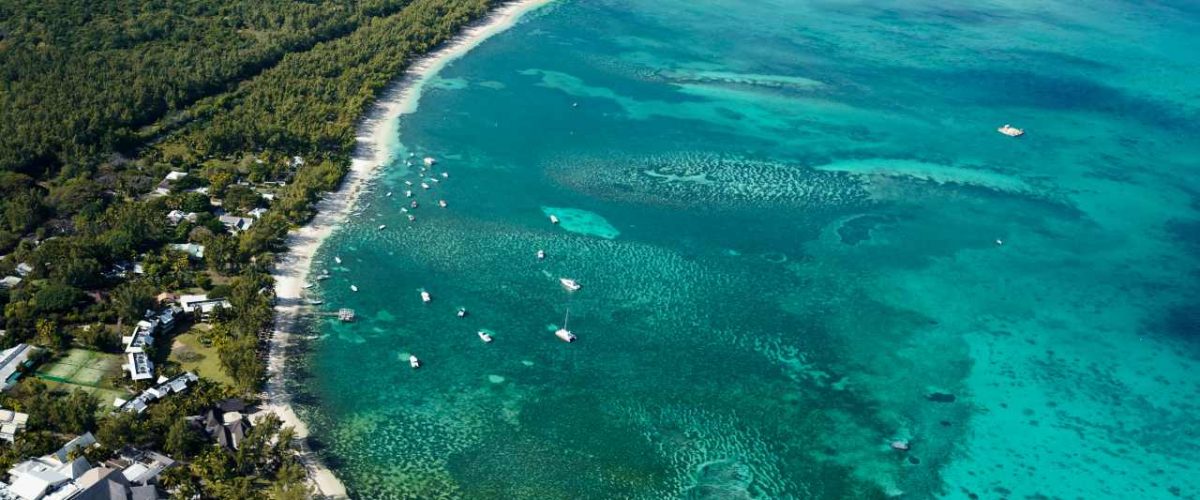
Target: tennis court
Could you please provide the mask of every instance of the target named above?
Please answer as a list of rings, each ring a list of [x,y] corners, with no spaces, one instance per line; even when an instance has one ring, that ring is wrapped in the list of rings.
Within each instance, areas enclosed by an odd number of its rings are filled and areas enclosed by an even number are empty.
[[[113,380],[119,379],[122,375],[121,365],[124,360],[123,356],[81,349],[70,349],[63,358],[45,364],[36,372],[35,376],[47,383],[50,388],[71,391],[79,389],[96,396],[101,402],[103,407],[117,397],[128,398],[128,392],[114,387]]]

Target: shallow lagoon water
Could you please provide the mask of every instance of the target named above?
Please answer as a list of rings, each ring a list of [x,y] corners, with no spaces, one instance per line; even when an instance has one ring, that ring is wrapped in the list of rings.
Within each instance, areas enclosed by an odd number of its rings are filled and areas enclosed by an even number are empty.
[[[319,285],[328,308],[353,307],[361,319],[353,324],[313,323],[324,335],[311,343],[293,381],[322,453],[357,498],[868,498],[902,494],[912,498],[1186,498],[1200,493],[1196,395],[1200,394],[1200,129],[1194,97],[1198,94],[1200,14],[1187,3],[1066,2],[1010,3],[868,2],[565,0],[526,19],[443,70],[422,98],[419,110],[398,122],[399,160],[380,172],[367,209],[328,239],[319,257],[335,276]],[[568,310],[578,342],[567,345],[552,336]],[[428,173],[404,165],[408,152],[440,159]],[[1018,140],[994,132],[1004,122],[1029,130]],[[432,185],[415,191],[419,209],[402,196],[407,181]],[[584,289],[568,294],[557,281],[576,278]],[[405,361],[412,352],[426,364],[413,371]],[[494,332],[491,345],[478,341],[481,327]],[[911,443],[908,453],[890,449],[896,439]]]

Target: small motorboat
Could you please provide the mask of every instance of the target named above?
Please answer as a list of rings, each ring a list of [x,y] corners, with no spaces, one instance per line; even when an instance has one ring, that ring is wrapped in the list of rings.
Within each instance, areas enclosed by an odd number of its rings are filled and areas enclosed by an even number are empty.
[[[444,200],[439,200],[438,203],[439,207],[444,208],[448,207],[447,206],[447,202]]]
[[[432,157],[425,157],[423,160],[424,165],[429,166],[436,164],[436,160]]]
[[[999,246],[1004,244],[1003,240],[1001,239],[996,239],[995,242],[995,244]]]
[[[410,214],[407,216],[409,221],[411,222],[415,221],[415,216]]]
[[[414,355],[410,355],[409,358],[409,363],[410,365],[413,369],[420,368],[421,364],[420,360]]]
[[[385,196],[387,197],[391,197],[393,193],[389,191],[390,192],[387,192]]]
[[[416,156],[415,153],[416,152],[410,152],[408,157],[410,158],[414,158]]]
[[[359,288],[355,285],[350,285],[350,288],[352,292],[358,292],[359,290]]]
[[[890,447],[895,450],[900,451],[907,451],[911,448],[908,442],[903,440],[897,440],[890,443]]]
[[[436,178],[432,178],[432,177],[428,179],[428,180],[433,183],[440,183],[440,180]]]
[[[430,187],[429,184],[422,182],[421,185],[422,188],[427,190],[431,188]]]
[[[431,302],[431,296],[428,291],[422,290],[421,289],[420,294],[421,298],[424,303],[428,303]]]
[[[410,190],[406,190],[405,193],[405,197],[409,197],[410,199],[413,195],[413,192]]]
[[[324,303],[324,301],[319,299],[309,299],[305,302],[309,305],[320,305]]]
[[[549,219],[552,224],[558,224],[559,220],[557,216],[552,214],[550,216],[549,214]]]
[[[575,335],[567,328],[567,324],[569,319],[569,309],[564,316],[564,323],[563,327],[555,331],[555,335],[561,340],[568,343],[572,343],[577,339]]]
[[[467,309],[464,307],[459,307],[456,313],[457,317],[461,318],[465,318],[468,314]]]
[[[326,273],[327,274],[322,274],[316,277],[317,280],[320,281],[326,280],[330,278],[331,277],[330,275]]]
[[[490,334],[483,330],[479,330],[477,333],[478,337],[485,343],[492,343],[493,339]]]
[[[440,174],[442,178],[447,178],[449,177],[449,173],[447,172],[443,172]]]
[[[405,180],[404,183],[408,186],[412,186],[413,184],[413,182],[409,180]]]
[[[310,289],[314,287],[316,285],[313,283],[306,283],[303,285],[303,289]]]
[[[415,200],[414,200],[410,203],[410,207],[414,209],[417,208],[418,208],[419,205],[417,201]]]
[[[559,280],[563,287],[567,290],[571,292],[577,291],[582,288],[580,284],[574,280],[569,278],[560,278]]]
[[[342,264],[343,261],[342,260],[339,256],[335,256],[334,259],[337,264]]]
[[[545,254],[544,250],[540,249],[538,250],[537,251],[537,259],[540,260],[544,260],[545,258]]]
[[[1010,137],[1018,137],[1024,135],[1025,132],[1022,129],[1014,127],[1008,124],[1006,124],[1001,127],[997,129],[1000,133]]]
[[[382,230],[386,229],[387,226],[385,224],[383,225],[378,226],[378,230]]]

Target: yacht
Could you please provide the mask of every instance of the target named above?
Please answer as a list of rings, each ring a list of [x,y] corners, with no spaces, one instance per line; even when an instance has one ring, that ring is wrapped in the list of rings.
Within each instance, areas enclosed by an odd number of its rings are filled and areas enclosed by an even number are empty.
[[[421,185],[422,188],[428,190],[426,189],[430,189],[430,188],[429,184],[422,182]]]
[[[421,298],[424,303],[428,303],[431,302],[431,296],[428,291],[422,290],[421,289],[420,294]]]
[[[558,224],[559,220],[556,215],[551,214],[550,216],[549,214],[549,219],[552,224]]]
[[[420,367],[421,363],[419,359],[414,355],[410,355],[409,358],[409,363],[411,367],[415,369]]]
[[[493,339],[490,334],[483,330],[478,330],[477,334],[481,340],[485,343],[492,343]]]
[[[464,307],[459,307],[456,313],[457,317],[461,318],[465,318],[468,314],[467,309]]]
[[[410,198],[413,196],[413,192],[410,190],[406,190],[405,192],[405,196]]]
[[[382,230],[386,229],[387,226],[385,225],[380,225],[379,227],[378,225],[378,230]]]
[[[1025,133],[1022,129],[1014,127],[1008,124],[1006,124],[996,130],[1001,133],[1007,136],[1012,137],[1017,137],[1021,136]]]
[[[309,305],[320,305],[324,303],[323,300],[317,299],[307,299],[306,302]]]
[[[447,206],[447,202],[444,200],[440,200],[439,199],[438,204],[441,208],[446,208]]]
[[[573,292],[581,289],[581,285],[573,279],[567,278],[560,278],[559,280],[563,287],[569,291]]]
[[[408,186],[412,186],[413,184],[413,182],[409,180],[405,180],[404,183]]]
[[[341,256],[335,256],[334,259],[337,264],[342,264],[343,260],[339,257]]]
[[[537,256],[538,260],[542,260],[545,258],[545,254],[544,250],[540,249],[538,250],[537,251]]]
[[[447,178],[449,177],[449,173],[447,172],[443,172],[440,174],[442,178]]]
[[[355,285],[350,285],[350,287],[351,291],[356,292],[360,291],[359,290],[359,288]]]
[[[556,330],[555,335],[560,339],[568,343],[574,342],[576,340],[576,336],[567,328],[567,325],[569,317],[569,309],[564,317],[564,324],[562,328]]]
[[[386,193],[386,197],[390,197],[394,194],[390,191]]]

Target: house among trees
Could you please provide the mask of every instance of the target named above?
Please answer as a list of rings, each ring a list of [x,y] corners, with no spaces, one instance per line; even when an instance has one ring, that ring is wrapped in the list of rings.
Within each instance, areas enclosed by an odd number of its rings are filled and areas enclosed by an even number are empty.
[[[172,225],[177,225],[186,220],[193,223],[197,222],[199,213],[195,212],[184,212],[180,210],[173,210],[168,213],[167,218]]]
[[[189,176],[187,172],[177,171],[172,171],[165,176],[165,177],[157,186],[154,192],[157,195],[164,196],[170,193],[171,184],[174,182]]]
[[[220,215],[219,220],[226,228],[235,233],[244,231],[250,228],[254,222],[253,218],[233,216],[231,215]]]

